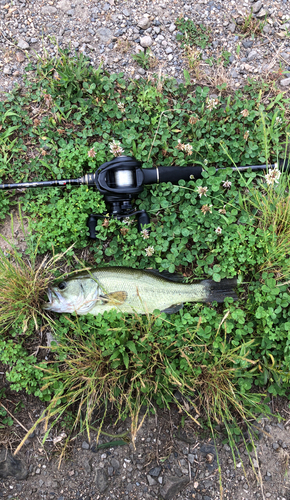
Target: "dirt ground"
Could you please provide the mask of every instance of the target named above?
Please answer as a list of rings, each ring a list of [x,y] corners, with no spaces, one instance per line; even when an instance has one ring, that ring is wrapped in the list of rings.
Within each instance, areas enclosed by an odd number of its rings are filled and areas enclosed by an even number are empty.
[[[0,498],[19,500],[34,500],[47,499],[66,500],[81,499],[85,500],[110,499],[187,499],[206,500],[223,498],[229,500],[252,500],[257,499],[290,500],[289,464],[290,442],[289,426],[290,420],[289,403],[280,397],[271,402],[284,419],[279,423],[277,418],[262,418],[256,426],[257,430],[256,450],[248,456],[243,443],[239,444],[234,457],[221,429],[217,428],[216,446],[206,431],[202,431],[188,418],[182,423],[181,415],[173,404],[170,411],[158,410],[156,414],[147,416],[137,435],[134,448],[130,440],[130,420],[113,425],[113,410],[103,429],[107,433],[117,436],[128,430],[128,435],[123,446],[100,447],[115,439],[102,434],[96,445],[96,431],[92,431],[90,438],[86,435],[76,436],[69,446],[65,457],[59,467],[59,458],[64,437],[61,425],[53,428],[43,446],[44,427],[42,423],[26,442],[18,455],[27,478],[20,480],[10,476],[0,481]],[[0,429],[1,449],[13,451],[45,407],[39,400],[7,389],[5,401],[6,408],[13,414],[17,402],[22,401],[22,407],[14,414],[15,424],[9,429]],[[2,371],[0,389],[6,386],[4,373]],[[0,451],[0,472],[3,458]],[[244,438],[249,441],[247,433]]]

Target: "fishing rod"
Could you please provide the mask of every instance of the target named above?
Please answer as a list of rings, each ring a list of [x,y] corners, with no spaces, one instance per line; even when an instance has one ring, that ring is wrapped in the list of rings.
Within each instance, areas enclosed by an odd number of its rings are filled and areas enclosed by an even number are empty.
[[[156,184],[163,182],[170,182],[175,185],[180,180],[188,181],[193,179],[196,180],[202,177],[203,168],[200,166],[189,166],[181,167],[175,166],[147,168],[142,168],[142,163],[133,157],[125,156],[120,156],[110,161],[103,164],[99,167],[95,173],[86,174],[82,177],[75,179],[43,181],[41,182],[32,182],[0,184],[0,189],[39,188],[72,185],[78,186],[83,185],[97,188],[100,193],[104,195],[106,202],[110,205],[109,216],[115,217],[118,220],[132,216],[138,216],[138,230],[141,231],[145,224],[149,224],[150,220],[148,215],[145,210],[134,211],[131,202],[137,195],[143,191],[145,185]],[[249,169],[254,171],[279,169],[281,171],[288,171],[290,167],[290,161],[281,159],[278,163],[267,165],[244,166],[236,167],[229,167],[234,171],[238,171],[243,172]],[[95,230],[98,220],[107,217],[109,214],[92,214],[88,217],[87,224],[89,230],[90,238],[96,239],[96,234]],[[216,172],[224,168],[216,168]]]

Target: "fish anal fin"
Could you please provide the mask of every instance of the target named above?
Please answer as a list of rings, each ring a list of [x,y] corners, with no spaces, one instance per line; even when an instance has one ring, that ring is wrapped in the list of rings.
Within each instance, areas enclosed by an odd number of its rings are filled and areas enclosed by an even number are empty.
[[[161,312],[164,312],[168,314],[172,314],[178,312],[179,310],[183,308],[183,303],[178,303],[180,304],[176,304],[171,306],[167,308],[162,310]]]
[[[102,300],[103,304],[110,305],[120,305],[124,303],[127,298],[127,292],[123,291],[116,291],[118,292],[113,292],[103,295],[100,296],[101,300]]]

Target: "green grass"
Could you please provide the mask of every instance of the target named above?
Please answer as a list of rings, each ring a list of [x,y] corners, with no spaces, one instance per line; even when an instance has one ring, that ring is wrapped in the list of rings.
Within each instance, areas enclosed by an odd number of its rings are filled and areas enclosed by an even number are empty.
[[[228,439],[233,449],[242,437],[241,426],[262,411],[267,412],[267,394],[289,396],[290,357],[289,352],[290,313],[289,274],[289,183],[286,173],[273,185],[267,186],[265,172],[232,172],[234,165],[271,164],[288,156],[285,151],[289,135],[288,100],[283,93],[271,95],[269,87],[252,83],[242,91],[212,94],[208,87],[192,87],[188,73],[186,84],[178,84],[175,79],[159,78],[126,81],[122,76],[93,68],[82,54],[72,59],[63,51],[58,58],[39,60],[35,67],[28,65],[25,94],[16,89],[0,104],[1,128],[0,145],[0,182],[72,178],[94,171],[103,163],[114,158],[109,148],[113,141],[119,142],[126,155],[134,155],[145,167],[195,164],[203,166],[202,179],[148,186],[135,201],[136,207],[147,210],[151,218],[149,239],[139,233],[133,217],[128,225],[111,218],[104,225],[99,221],[96,241],[88,241],[86,223],[87,214],[107,211],[101,193],[86,188],[34,189],[19,193],[2,192],[0,199],[1,219],[19,202],[31,228],[30,243],[25,254],[13,246],[8,255],[2,252],[0,266],[0,322],[1,328],[0,361],[8,367],[7,379],[16,392],[25,389],[47,403],[45,418],[49,429],[53,418],[58,426],[69,414],[72,430],[90,430],[95,408],[114,403],[119,419],[131,415],[133,438],[143,419],[137,417],[142,404],[154,411],[154,405],[168,407],[173,401],[176,388],[183,394],[182,412],[194,418],[200,412],[199,423],[213,429],[220,421],[228,433]],[[192,304],[170,317],[157,312],[151,317],[122,316],[115,311],[103,316],[74,318],[61,315],[44,317],[41,308],[48,284],[61,273],[87,265],[119,265],[182,272],[189,282],[209,278],[216,280],[238,276],[239,302],[219,305]],[[45,365],[34,355],[33,344],[40,317],[52,325],[59,344],[53,347],[54,361]],[[198,28],[192,39],[192,45],[208,43],[209,34]],[[67,252],[58,263],[50,252],[53,247],[58,255]],[[150,245],[155,250],[150,257],[146,250]],[[102,418],[96,423],[101,430]]]

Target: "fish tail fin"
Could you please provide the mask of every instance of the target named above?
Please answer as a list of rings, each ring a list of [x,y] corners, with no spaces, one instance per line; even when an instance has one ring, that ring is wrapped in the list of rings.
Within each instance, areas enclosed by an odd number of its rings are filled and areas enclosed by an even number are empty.
[[[215,301],[219,303],[223,303],[226,297],[230,297],[234,299],[234,300],[238,300],[238,297],[233,288],[237,285],[237,278],[233,278],[231,279],[224,279],[219,282],[216,282],[212,280],[205,280],[200,283],[205,286],[206,293],[205,302],[211,302]]]

